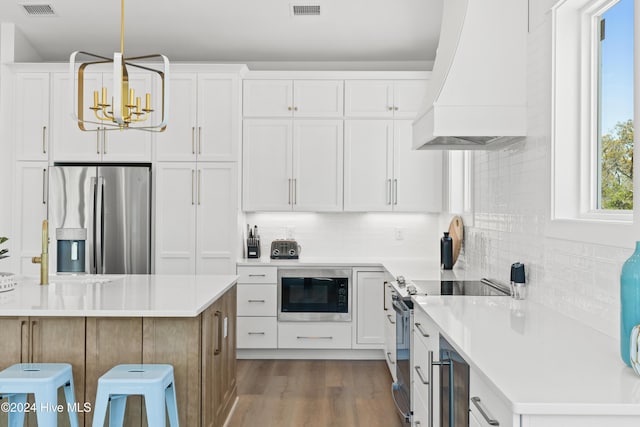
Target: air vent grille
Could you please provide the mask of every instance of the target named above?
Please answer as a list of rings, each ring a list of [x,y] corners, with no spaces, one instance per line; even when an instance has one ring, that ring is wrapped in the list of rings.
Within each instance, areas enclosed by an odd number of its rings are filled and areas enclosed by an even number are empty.
[[[21,4],[27,14],[31,16],[55,16],[55,13],[51,5],[45,4]]]
[[[320,15],[321,10],[320,5],[292,5],[293,16],[315,16]]]

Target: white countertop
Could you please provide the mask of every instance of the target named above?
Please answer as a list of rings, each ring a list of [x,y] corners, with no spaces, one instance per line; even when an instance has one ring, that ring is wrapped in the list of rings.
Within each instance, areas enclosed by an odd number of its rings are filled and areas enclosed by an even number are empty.
[[[0,294],[0,316],[29,316],[130,317],[195,317],[214,302],[236,283],[238,276],[226,275],[101,275],[59,276],[51,275],[49,285],[41,286],[36,278],[21,278],[14,290]]]
[[[440,326],[446,339],[460,352],[462,357],[510,404],[514,413],[529,414],[640,415],[640,378],[621,360],[617,341],[579,322],[531,301],[520,301],[505,297],[415,296],[416,309],[422,309]]]

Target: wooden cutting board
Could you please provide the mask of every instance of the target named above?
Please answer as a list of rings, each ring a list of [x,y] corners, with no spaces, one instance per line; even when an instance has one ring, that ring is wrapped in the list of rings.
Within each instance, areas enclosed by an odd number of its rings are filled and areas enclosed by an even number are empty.
[[[448,231],[453,243],[453,264],[454,266],[458,258],[460,252],[463,239],[463,235],[464,231],[462,218],[459,216],[454,216],[451,221],[449,227]]]

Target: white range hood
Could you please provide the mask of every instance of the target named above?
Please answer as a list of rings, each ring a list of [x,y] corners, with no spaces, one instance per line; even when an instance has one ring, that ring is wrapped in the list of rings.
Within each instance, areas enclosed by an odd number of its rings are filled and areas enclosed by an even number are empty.
[[[445,0],[440,38],[432,74],[422,108],[413,124],[413,149],[489,149],[501,146],[526,135],[526,44],[528,20],[527,0]]]

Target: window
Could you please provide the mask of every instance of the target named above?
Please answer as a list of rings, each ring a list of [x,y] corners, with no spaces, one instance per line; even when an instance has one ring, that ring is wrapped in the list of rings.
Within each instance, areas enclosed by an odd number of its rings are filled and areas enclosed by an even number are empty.
[[[597,146],[598,168],[596,209],[613,210],[633,210],[633,204],[633,91],[633,72],[634,0],[620,0],[611,4],[599,17],[598,31],[599,35],[598,64],[598,142]]]
[[[614,245],[625,244],[634,233],[632,164],[634,103],[638,96],[633,84],[634,66],[634,0],[561,0],[552,7],[552,94],[551,211],[546,233],[554,237]]]

